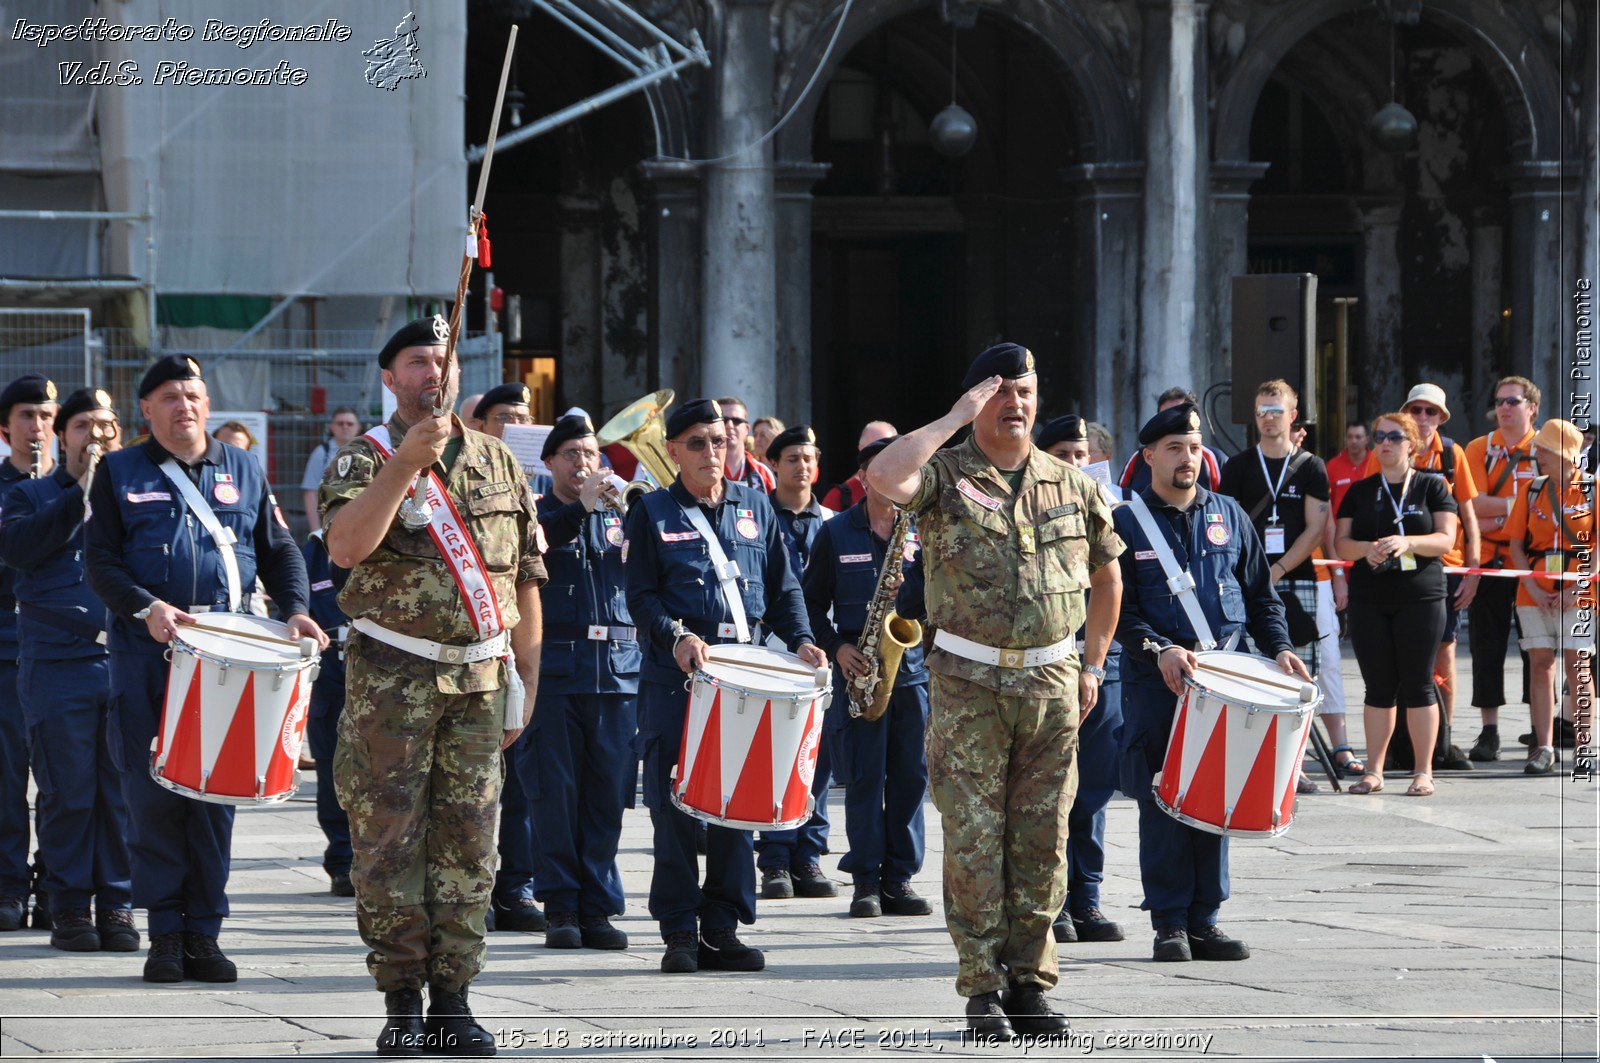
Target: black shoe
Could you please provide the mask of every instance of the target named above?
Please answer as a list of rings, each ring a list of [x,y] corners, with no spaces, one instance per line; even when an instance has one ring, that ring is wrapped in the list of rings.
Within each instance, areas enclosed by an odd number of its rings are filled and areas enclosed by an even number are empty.
[[[494,915],[494,930],[541,933],[547,929],[548,921],[540,909],[537,901],[530,897],[519,898],[512,906],[504,906],[497,900],[491,904]]]
[[[1165,926],[1157,928],[1153,948],[1153,959],[1157,962],[1186,962],[1192,959],[1189,936],[1184,926]]]
[[[419,1057],[425,1054],[426,1034],[422,1013],[423,1007],[422,994],[418,988],[407,988],[385,992],[386,1023],[376,1043],[377,1055],[385,1057]]]
[[[53,948],[70,952],[87,952],[100,951],[102,946],[100,935],[93,922],[89,908],[64,909],[57,913],[53,921],[50,943]]]
[[[795,891],[789,871],[785,869],[762,869],[761,899],[788,899],[795,896]]]
[[[355,897],[355,889],[348,873],[331,873],[329,891],[332,895],[340,897]]]
[[[1002,1004],[1000,992],[989,992],[969,998],[966,1005],[967,1029],[974,1038],[1014,1040],[1017,1033]]]
[[[140,935],[135,926],[132,909],[99,909],[97,913],[96,921],[103,951],[118,952],[134,952],[139,949],[141,942]]]
[[[494,1056],[497,1049],[495,1038],[474,1019],[468,1003],[466,986],[451,992],[436,986],[430,986],[428,1012],[424,1025],[428,1046],[441,1054],[465,1056]]]
[[[1064,908],[1052,923],[1052,932],[1056,943],[1074,943],[1078,941],[1076,928],[1068,912]]]
[[[698,964],[701,969],[743,972],[763,971],[765,964],[764,953],[741,942],[733,928],[716,928],[702,930],[698,950]]]
[[[156,983],[175,983],[183,980],[185,973],[183,935],[178,932],[150,934],[150,943],[143,971],[143,981]]]
[[[545,947],[555,949],[579,949],[583,944],[577,911],[555,911],[549,916],[547,928],[545,932]]]
[[[916,892],[908,881],[885,881],[882,885],[882,909],[886,914],[898,916],[923,916],[932,914],[932,904]]]
[[[584,948],[599,950],[624,950],[628,948],[629,940],[626,932],[611,925],[607,916],[602,915],[583,918],[580,922],[580,931],[581,943]]]
[[[21,929],[25,923],[25,899],[13,897],[0,897],[0,931],[15,931]]]
[[[1434,757],[1435,770],[1456,771],[1474,771],[1472,762],[1459,746],[1451,745],[1441,754]]]
[[[1485,729],[1481,731],[1475,743],[1468,754],[1469,759],[1475,762],[1491,762],[1499,760],[1500,739],[1497,731],[1491,732]]]
[[[667,948],[661,960],[661,972],[666,973],[693,973],[699,970],[699,953],[697,935],[692,931],[679,931],[666,935]]]
[[[790,876],[795,896],[809,898],[832,898],[838,895],[838,886],[824,874],[817,862],[811,861],[792,871]]]
[[[1187,935],[1192,954],[1196,959],[1210,961],[1231,961],[1248,959],[1250,955],[1248,947],[1241,941],[1229,937],[1215,925],[1189,929]]]
[[[1085,910],[1081,915],[1075,914],[1071,916],[1077,939],[1086,942],[1114,942],[1124,940],[1124,933],[1119,925],[1105,917],[1098,907]]]
[[[215,937],[186,931],[183,936],[183,969],[185,977],[204,982],[217,983],[231,983],[237,981],[237,969],[233,961],[229,960],[221,950]]]
[[[849,913],[852,918],[875,918],[883,915],[883,907],[879,886],[875,883],[855,883]]]
[[[1003,998],[1003,1007],[1015,1032],[1022,1035],[1041,1036],[1063,1035],[1071,1031],[1070,1021],[1063,1015],[1051,1009],[1043,989],[1033,985],[1010,986]]]
[[[1574,726],[1571,721],[1558,717],[1554,726],[1554,748],[1574,749],[1576,744]],[[1521,735],[1518,740],[1522,745],[1532,747],[1535,737],[1532,731]]]

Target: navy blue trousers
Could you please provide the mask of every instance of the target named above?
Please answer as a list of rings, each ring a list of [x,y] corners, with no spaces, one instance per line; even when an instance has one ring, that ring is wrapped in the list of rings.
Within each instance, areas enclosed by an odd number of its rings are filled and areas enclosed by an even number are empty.
[[[871,722],[849,716],[847,697],[841,693],[830,710],[828,725],[835,772],[845,786],[845,827],[849,850],[838,865],[859,885],[909,881],[921,868],[925,850],[924,800],[928,783],[924,744],[929,705],[927,684],[895,687],[883,717]],[[845,689],[836,671],[835,690]]]
[[[337,744],[338,723],[345,704],[345,690],[341,669],[332,676],[325,670],[314,685],[308,717],[307,737],[315,763],[317,820],[327,842],[323,858],[323,867],[330,876],[350,873],[352,861],[352,849],[348,816],[340,805],[335,790],[333,765]],[[332,646],[328,652],[338,652]]]
[[[619,915],[625,910],[623,887],[616,861],[624,809],[632,805],[637,779],[635,695],[627,694],[538,695],[532,724],[513,748],[516,771],[531,808],[535,840],[535,896],[550,912],[577,911],[582,918]]]
[[[29,765],[27,728],[18,692],[18,665],[13,661],[2,661],[0,665],[0,897],[26,899],[29,890],[31,874],[29,863],[30,819],[27,793]]]
[[[652,816],[654,864],[649,902],[649,913],[660,923],[662,936],[703,928],[732,928],[738,923],[752,924],[755,920],[755,874],[751,831],[710,825],[706,833],[706,873],[702,886],[696,847],[697,822],[670,801],[671,773],[677,763],[682,737],[687,696],[681,683],[670,686],[646,680],[640,683],[639,710],[642,727],[637,740],[643,757],[643,796]]]
[[[1064,910],[1081,915],[1100,905],[1100,886],[1104,877],[1106,808],[1117,788],[1119,748],[1122,720],[1120,680],[1108,669],[1107,681],[1101,686],[1099,702],[1079,729],[1079,745],[1077,754],[1078,788],[1068,821],[1068,896]]]
[[[504,773],[498,840],[500,866],[496,872],[493,890],[493,901],[501,907],[515,908],[524,900],[534,897],[534,877],[537,858],[536,838],[532,821],[532,807],[520,777],[516,760],[508,751],[501,753]]]
[[[25,658],[20,664],[19,691],[29,734],[30,759],[38,791],[37,826],[40,852],[47,871],[44,883],[52,911],[87,908],[93,900],[100,911],[131,908],[132,893],[127,816],[121,777],[110,747],[108,728],[111,694],[109,665],[106,659],[36,660]]]
[[[159,728],[169,665],[159,653],[113,652],[110,659],[112,688],[111,743],[118,763],[128,815],[134,906],[148,910],[148,928],[151,935],[185,931],[216,937],[229,910],[226,893],[234,816],[233,807],[191,799],[158,786],[149,773],[151,744]]]
[[[788,830],[759,832],[754,842],[758,867],[763,870],[780,870],[798,869],[809,863],[818,862],[828,851],[828,835],[830,823],[827,813],[828,793],[833,776],[829,746],[825,742],[820,744],[817,763],[811,791],[814,802],[813,814],[803,825]]]

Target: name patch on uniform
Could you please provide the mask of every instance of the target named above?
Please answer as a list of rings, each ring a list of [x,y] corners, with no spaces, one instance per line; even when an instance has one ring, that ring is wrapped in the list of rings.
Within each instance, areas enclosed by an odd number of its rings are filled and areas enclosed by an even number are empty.
[[[163,491],[135,492],[129,491],[126,499],[133,504],[164,501],[170,502],[172,498],[171,493]]]
[[[839,564],[848,564],[869,563],[874,559],[869,552],[864,554],[857,554],[841,555],[839,558]]]
[[[1206,532],[1207,539],[1214,545],[1219,546],[1226,545],[1231,539],[1231,534],[1229,529],[1225,524],[1218,523],[1208,525]]]
[[[957,485],[958,492],[992,512],[1000,509],[1002,503],[998,500],[985,493],[972,484],[967,478],[962,478]]]
[[[510,492],[515,489],[515,485],[508,482],[499,482],[485,485],[474,490],[473,496],[480,499]]]
[[[238,502],[241,494],[232,482],[219,482],[214,485],[213,494],[216,501],[225,505],[230,505]]]
[[[1135,560],[1157,560],[1158,556],[1155,550],[1139,550],[1134,553]]]
[[[661,531],[660,537],[663,542],[681,542],[699,540],[701,537],[699,532],[694,530],[686,530],[688,531],[676,532]]]
[[[736,522],[736,529],[741,536],[750,540],[756,539],[759,534],[759,526],[752,516],[741,516]]]
[[[1043,520],[1048,520],[1078,512],[1079,508],[1078,503],[1072,502],[1048,509],[1043,515]]]
[[[333,581],[330,579],[312,582],[311,589],[314,592],[332,589],[333,585]]]

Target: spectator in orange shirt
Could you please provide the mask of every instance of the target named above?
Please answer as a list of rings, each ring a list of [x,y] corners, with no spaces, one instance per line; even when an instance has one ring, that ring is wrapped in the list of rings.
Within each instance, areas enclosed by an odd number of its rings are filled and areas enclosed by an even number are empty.
[[[1330,484],[1330,504],[1335,514],[1345,492],[1352,484],[1370,474],[1362,471],[1371,454],[1366,424],[1352,423],[1346,428],[1344,449],[1326,461]],[[1332,556],[1332,545],[1325,547],[1328,556]]]
[[[1583,436],[1575,426],[1561,419],[1548,420],[1533,440],[1533,452],[1541,474],[1515,496],[1505,527],[1513,567],[1551,573],[1594,572],[1595,516],[1593,476],[1583,474],[1578,466]],[[1592,580],[1564,582],[1533,576],[1518,578],[1517,609],[1523,649],[1530,655],[1530,710],[1534,732],[1524,773],[1535,775],[1551,773],[1554,763],[1553,719],[1556,690],[1555,653],[1563,652],[1569,698],[1562,717],[1571,729],[1572,703],[1593,705],[1592,670],[1581,658],[1592,653],[1593,635],[1579,636],[1575,622],[1581,610],[1592,616],[1595,604]]]
[[[1497,382],[1494,392],[1495,430],[1466,444],[1466,465],[1479,494],[1472,502],[1485,552],[1481,565],[1487,568],[1505,568],[1510,561],[1505,526],[1515,498],[1536,474],[1531,448],[1540,401],[1540,389],[1525,377],[1509,376]],[[1515,580],[1491,578],[1480,586],[1468,609],[1470,648],[1473,672],[1473,704],[1480,709],[1483,727],[1469,755],[1472,760],[1485,762],[1499,759],[1498,710],[1504,702],[1504,661],[1514,618]]]

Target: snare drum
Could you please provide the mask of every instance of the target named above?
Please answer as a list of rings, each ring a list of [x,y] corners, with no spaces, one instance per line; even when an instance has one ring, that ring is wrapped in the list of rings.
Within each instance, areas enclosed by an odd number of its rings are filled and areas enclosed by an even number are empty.
[[[304,655],[286,624],[245,614],[204,613],[201,626],[183,626],[168,647],[169,675],[160,727],[152,743],[150,774],[160,786],[197,800],[230,805],[262,805],[286,801],[297,790],[297,766],[306,726],[306,714],[320,657]]]
[[[1248,654],[1224,651],[1197,652],[1199,667],[1186,681],[1186,692],[1178,704],[1163,765],[1153,782],[1156,803],[1176,819],[1198,829],[1225,836],[1274,837],[1291,826],[1299,770],[1320,694],[1314,686],[1282,672],[1275,662]]]
[[[673,803],[687,814],[713,824],[739,829],[776,830],[798,827],[809,819],[815,802],[810,790],[816,769],[824,713],[831,687],[830,673],[810,667],[793,654],[755,645],[723,645],[712,648],[712,658],[691,680],[683,737],[670,791]]]

